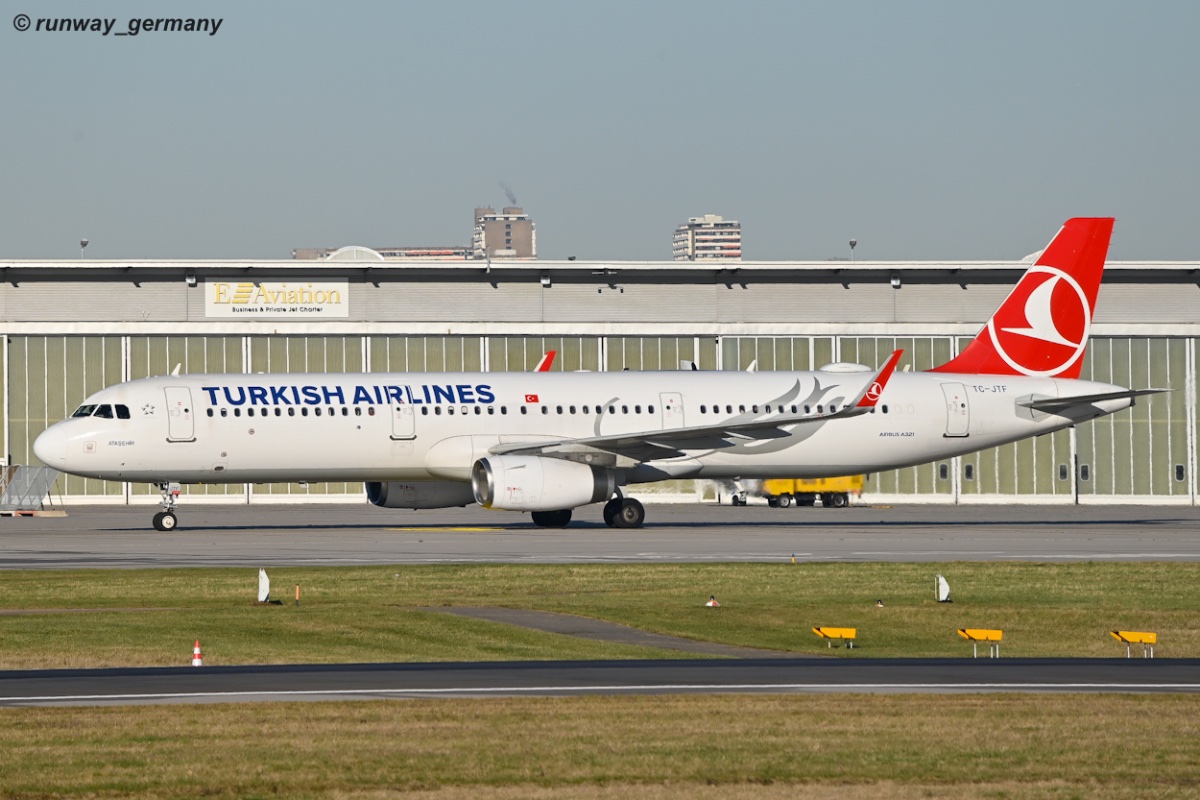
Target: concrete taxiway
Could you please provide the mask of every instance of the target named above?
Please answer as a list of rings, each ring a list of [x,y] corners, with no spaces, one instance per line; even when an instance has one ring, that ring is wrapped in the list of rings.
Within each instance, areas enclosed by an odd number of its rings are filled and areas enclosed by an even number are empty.
[[[0,518],[0,569],[204,566],[358,565],[369,564],[652,562],[771,562],[795,557],[797,561],[973,561],[1200,560],[1200,509],[1190,506],[938,506],[857,507],[849,509],[738,507],[693,504],[648,506],[647,526],[636,531],[605,528],[596,509],[577,510],[576,521],[563,530],[533,527],[527,515],[471,508],[422,511],[389,510],[359,505],[232,506],[187,505],[180,509],[180,529],[166,534],[150,528],[154,507],[69,507],[69,517]]]

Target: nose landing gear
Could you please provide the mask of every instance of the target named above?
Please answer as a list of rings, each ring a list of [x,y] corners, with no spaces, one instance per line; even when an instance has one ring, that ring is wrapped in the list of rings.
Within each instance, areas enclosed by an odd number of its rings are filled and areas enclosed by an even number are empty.
[[[153,525],[156,530],[165,532],[174,530],[179,525],[175,509],[181,486],[177,483],[162,483],[158,485],[161,493],[161,505],[163,510],[153,516]]]

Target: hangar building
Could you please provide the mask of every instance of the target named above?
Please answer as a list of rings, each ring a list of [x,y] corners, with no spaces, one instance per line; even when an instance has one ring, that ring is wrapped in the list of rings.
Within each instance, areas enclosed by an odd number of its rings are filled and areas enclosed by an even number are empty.
[[[877,365],[896,347],[906,351],[900,368],[922,370],[947,361],[976,333],[1028,265],[1023,262],[606,262],[560,261],[475,262],[287,261],[0,261],[0,400],[3,453],[8,464],[37,464],[31,443],[44,428],[70,414],[88,394],[118,381],[181,372],[530,371],[547,349],[560,351],[555,370],[675,370],[686,359],[707,370],[809,370],[837,360]],[[1172,392],[1139,400],[1134,408],[1070,430],[938,463],[868,476],[865,495],[876,501],[1091,503],[1095,502],[1196,503],[1196,355],[1200,326],[1200,264],[1188,262],[1112,262],[1103,283],[1082,376],[1138,388],[1170,386]],[[187,496],[226,502],[267,502],[362,497],[361,484],[185,486]],[[62,476],[54,490],[68,502],[157,502],[157,488]],[[694,491],[690,484],[637,488],[637,496]]]

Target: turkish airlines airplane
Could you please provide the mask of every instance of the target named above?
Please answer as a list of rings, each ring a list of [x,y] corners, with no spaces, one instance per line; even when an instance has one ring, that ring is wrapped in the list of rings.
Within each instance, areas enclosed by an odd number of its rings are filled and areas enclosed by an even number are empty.
[[[1134,389],[1078,379],[1113,223],[1109,218],[1069,220],[972,342],[953,360],[928,372],[893,372],[903,352],[897,350],[880,369],[843,362],[804,372],[675,371],[596,373],[432,373],[171,375],[122,383],[89,396],[71,417],[48,428],[33,444],[38,459],[64,472],[98,479],[158,484],[164,498],[153,524],[159,530],[175,529],[179,483],[364,481],[369,502],[387,508],[425,509],[479,504],[493,510],[530,511],[537,526],[565,527],[577,507],[600,502],[609,527],[640,528],[646,515],[643,505],[625,493],[630,485],[669,479],[791,476],[813,478],[886,470],[943,459],[1039,435],[1129,408],[1137,396],[1165,390]]]

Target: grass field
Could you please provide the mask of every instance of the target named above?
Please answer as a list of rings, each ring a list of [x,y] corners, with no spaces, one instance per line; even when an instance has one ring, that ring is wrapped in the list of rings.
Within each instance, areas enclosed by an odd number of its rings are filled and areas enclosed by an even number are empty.
[[[810,632],[815,624],[858,627],[855,658],[965,656],[971,649],[955,632],[960,626],[1004,629],[1004,655],[1111,657],[1125,652],[1106,632],[1117,629],[1158,631],[1160,657],[1200,657],[1200,563],[985,564],[870,564],[569,565],[524,565],[273,569],[270,573],[283,606],[256,605],[257,571],[245,569],[50,571],[0,572],[0,669],[56,667],[153,666],[189,664],[193,640],[201,639],[208,664],[660,657],[679,657],[679,652],[618,646],[417,610],[429,606],[503,606],[579,614],[665,634],[766,649],[829,654],[826,644]],[[951,582],[954,604],[935,603],[933,581],[939,571]],[[291,601],[295,584],[303,587],[300,607]],[[702,604],[715,594],[723,606],[710,610]]]
[[[648,798],[1081,798],[1200,797],[1200,697],[1084,695],[836,695],[611,697],[186,705],[136,707],[0,709],[0,797],[179,797]],[[283,606],[256,605],[257,572],[245,569],[0,572],[0,668],[176,665],[189,663],[193,639],[202,639],[208,664],[650,657],[680,657],[677,652],[611,645],[423,611],[421,607],[489,605],[576,613],[668,634],[770,649],[830,654],[809,629],[818,624],[858,626],[859,647],[841,657],[965,656],[970,647],[954,633],[959,626],[1004,628],[1006,656],[1114,656],[1125,652],[1106,632],[1116,628],[1156,630],[1159,656],[1200,657],[1200,565],[1183,563],[1027,564],[937,564],[464,566],[276,569],[270,572]],[[954,604],[933,600],[933,576],[940,571],[952,582]],[[702,607],[711,593],[722,601],[719,610]],[[290,601],[294,584],[302,585],[302,605]]]
[[[6,798],[89,797],[243,798],[291,797],[549,798],[962,798],[1123,798],[1200,796],[1200,698],[1189,696],[968,695],[948,696],[905,695],[767,696],[752,695],[331,703],[0,710],[0,795]]]

